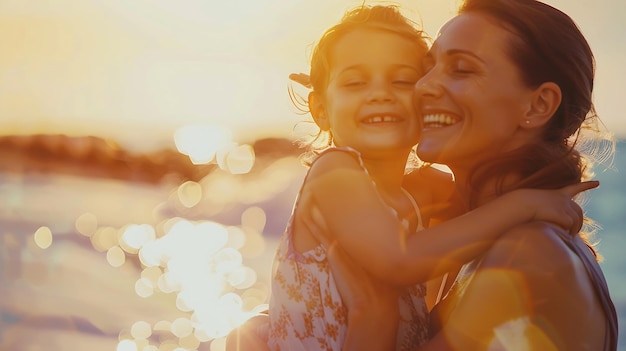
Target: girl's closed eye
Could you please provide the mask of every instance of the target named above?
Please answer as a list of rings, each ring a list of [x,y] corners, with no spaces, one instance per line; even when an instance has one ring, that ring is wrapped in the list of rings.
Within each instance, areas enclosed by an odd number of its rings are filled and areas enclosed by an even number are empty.
[[[355,80],[351,80],[345,81],[342,85],[345,87],[357,87],[362,86],[366,84],[366,81],[361,79],[353,79]]]
[[[400,77],[395,77],[392,81],[393,85],[404,86],[409,86],[411,87],[416,84],[417,80],[419,80],[415,77],[409,76],[398,76]]]

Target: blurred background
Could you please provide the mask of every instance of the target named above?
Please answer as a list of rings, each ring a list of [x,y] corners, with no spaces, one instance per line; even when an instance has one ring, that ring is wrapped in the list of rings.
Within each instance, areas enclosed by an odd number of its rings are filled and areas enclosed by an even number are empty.
[[[223,350],[225,334],[267,304],[270,266],[277,238],[282,234],[305,169],[297,158],[301,151],[293,142],[307,131],[306,120],[289,99],[289,72],[308,72],[308,54],[321,33],[339,20],[344,12],[362,1],[304,0],[179,0],[136,0],[120,2],[101,0],[1,0],[0,5],[0,350],[117,350],[122,351]],[[602,227],[597,236],[604,270],[622,322],[626,319],[625,239],[621,231],[626,225],[626,179],[619,174],[626,166],[626,125],[618,105],[626,88],[626,44],[623,40],[626,6],[621,0],[546,1],[570,14],[585,32],[598,62],[595,95],[598,113],[619,141],[614,162],[595,169],[602,186],[591,193],[584,209]],[[422,22],[431,36],[454,12],[456,0],[406,0],[381,3],[400,5],[408,16]],[[620,341],[620,350],[626,350],[626,341]]]

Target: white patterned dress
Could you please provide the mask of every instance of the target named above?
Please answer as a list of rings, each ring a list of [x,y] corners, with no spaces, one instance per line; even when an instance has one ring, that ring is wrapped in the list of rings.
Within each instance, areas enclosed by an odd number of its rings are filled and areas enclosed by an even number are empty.
[[[343,304],[331,272],[324,247],[320,245],[301,254],[294,249],[291,230],[293,217],[298,201],[296,200],[291,218],[279,245],[274,261],[270,303],[269,305],[270,329],[268,345],[272,351],[294,351],[341,350],[347,330],[347,310]],[[399,299],[401,317],[397,338],[396,350],[409,351],[425,343],[428,339],[428,312],[424,297],[426,292],[425,283],[405,288]],[[423,229],[419,209],[411,196],[405,192],[413,204],[419,221],[418,231]],[[358,152],[345,148],[339,149],[335,148],[325,152],[337,150],[351,153],[363,164]]]

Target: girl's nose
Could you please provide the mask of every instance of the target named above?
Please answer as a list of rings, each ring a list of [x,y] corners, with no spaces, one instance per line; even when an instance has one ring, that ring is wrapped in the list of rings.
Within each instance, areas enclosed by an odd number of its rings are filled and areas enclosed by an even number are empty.
[[[395,96],[390,85],[383,82],[378,83],[374,82],[371,86],[368,97],[368,102],[390,102],[395,100]]]

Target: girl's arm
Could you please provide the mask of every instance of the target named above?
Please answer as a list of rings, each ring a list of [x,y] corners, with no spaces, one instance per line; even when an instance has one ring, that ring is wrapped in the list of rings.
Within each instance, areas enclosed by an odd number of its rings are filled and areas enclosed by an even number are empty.
[[[323,156],[314,164],[301,194],[300,209],[306,208],[313,215],[312,220],[324,222],[332,236],[325,240],[336,240],[359,265],[379,279],[396,285],[408,285],[426,281],[472,259],[484,251],[502,233],[515,225],[533,220],[550,221],[577,231],[582,224],[582,209],[570,199],[577,193],[597,186],[598,182],[590,182],[564,188],[560,190],[516,190],[500,197],[471,212],[428,229],[410,235],[404,232],[400,223],[387,204],[382,200],[370,178],[363,170],[356,159],[347,153],[333,152]],[[313,234],[318,236],[326,234],[318,232]]]

